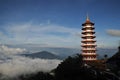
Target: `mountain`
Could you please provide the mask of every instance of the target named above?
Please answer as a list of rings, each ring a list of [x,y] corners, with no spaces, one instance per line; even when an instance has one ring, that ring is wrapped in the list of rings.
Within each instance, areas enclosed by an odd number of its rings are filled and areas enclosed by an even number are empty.
[[[37,58],[48,59],[62,59],[62,58],[50,52],[44,51],[40,51],[42,52],[38,52],[30,54],[22,54],[22,56],[33,58]]]
[[[112,56],[109,60],[113,60],[111,61],[119,59],[120,61],[120,47],[118,47],[118,52]]]
[[[66,58],[69,56],[75,55],[77,53],[81,53],[81,49],[79,47],[77,48],[70,48],[56,47],[46,47],[41,44],[15,44],[17,45],[10,44],[6,44],[6,46],[14,48],[18,47],[16,48],[22,48],[23,49],[24,48],[28,51],[33,53],[42,51],[46,51],[54,53],[59,56],[65,59]],[[117,49],[115,48],[104,48],[100,47],[102,48],[97,48],[97,52],[98,56],[99,59],[104,58],[104,55],[107,54],[109,58],[110,57],[113,55],[115,54],[113,53],[115,53]]]
[[[118,52],[111,57],[109,58],[107,62],[112,65],[120,67],[120,47],[118,47]]]
[[[107,66],[110,70],[111,71],[118,75],[120,78],[120,45],[118,48],[118,52],[116,53],[111,57],[107,60]]]

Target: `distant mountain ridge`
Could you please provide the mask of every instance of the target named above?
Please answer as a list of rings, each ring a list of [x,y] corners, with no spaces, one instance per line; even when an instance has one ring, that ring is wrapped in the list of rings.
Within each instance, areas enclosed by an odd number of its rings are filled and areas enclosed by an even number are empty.
[[[108,62],[108,63],[113,65],[113,64],[119,67],[120,67],[120,45],[118,48],[118,52],[113,55],[113,56],[109,58],[107,62]]]
[[[62,58],[50,52],[46,51],[40,51],[42,52],[38,52],[30,54],[21,54],[21,55],[26,57],[35,58],[48,59],[62,59]]]
[[[30,51],[28,53],[32,52],[32,53],[44,51],[53,52],[64,59],[68,57],[69,56],[75,55],[77,53],[81,54],[81,49],[79,48],[69,48],[55,47],[43,47],[39,44],[20,44],[12,45],[6,44],[6,46],[14,48],[19,48],[23,49],[23,48],[27,50],[28,51]],[[99,59],[104,58],[104,55],[107,54],[109,58],[110,57],[112,56],[116,53],[117,49],[115,48],[99,48],[98,46],[97,51],[98,57]]]

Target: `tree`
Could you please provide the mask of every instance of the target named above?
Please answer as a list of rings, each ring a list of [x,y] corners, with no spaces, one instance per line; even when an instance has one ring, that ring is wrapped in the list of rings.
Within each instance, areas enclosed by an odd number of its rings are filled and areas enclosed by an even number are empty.
[[[54,77],[48,73],[40,72],[37,73],[35,74],[36,73],[27,75],[22,75],[18,78],[21,80],[54,80]]]
[[[55,70],[55,80],[106,80],[105,77],[106,76],[103,76],[99,70],[92,67],[90,67],[84,66],[83,59],[82,61],[82,56],[81,55],[77,55],[74,57],[70,57],[70,56],[58,65],[58,66]]]
[[[105,60],[109,57],[108,56],[106,53],[104,56]]]
[[[76,76],[76,79],[79,74],[79,70],[82,68],[79,68],[83,66],[82,56],[81,55],[77,55],[74,57],[70,57],[70,56],[62,62],[61,61],[61,65],[60,63],[57,68],[55,70],[55,76],[57,80],[75,80],[72,78],[75,78]],[[73,77],[70,77],[71,76]]]

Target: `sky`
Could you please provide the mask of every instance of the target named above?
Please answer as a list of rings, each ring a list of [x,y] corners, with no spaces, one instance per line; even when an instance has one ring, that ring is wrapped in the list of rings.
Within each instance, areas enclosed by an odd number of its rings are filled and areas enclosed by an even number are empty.
[[[120,4],[120,0],[0,0],[0,43],[3,44],[38,44],[43,47],[59,47],[76,48],[80,48],[81,43],[81,28],[82,28],[81,24],[85,22],[87,13],[89,15],[91,22],[94,22],[95,24],[96,37],[97,43],[96,43],[98,47],[105,48],[112,48],[117,47],[119,46],[120,34]]]

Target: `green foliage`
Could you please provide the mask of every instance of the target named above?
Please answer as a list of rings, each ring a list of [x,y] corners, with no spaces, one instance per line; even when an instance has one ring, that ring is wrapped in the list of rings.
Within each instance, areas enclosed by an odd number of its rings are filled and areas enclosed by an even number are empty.
[[[76,77],[76,79],[79,74],[80,76],[80,72],[79,72],[81,68],[79,68],[83,66],[82,56],[80,55],[78,55],[74,57],[70,57],[70,56],[62,62],[61,61],[61,65],[60,63],[57,68],[55,70],[55,76],[57,80],[62,80],[66,79],[67,80],[67,77],[69,80],[69,78],[73,79],[74,78]],[[71,78],[72,77],[70,76],[74,76],[74,77]]]
[[[105,77],[99,70],[89,66],[84,66],[83,59],[82,61],[82,56],[80,55],[78,55],[74,57],[69,57],[62,62],[58,66],[55,70],[55,79],[58,80],[107,80]]]

